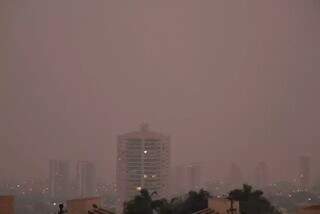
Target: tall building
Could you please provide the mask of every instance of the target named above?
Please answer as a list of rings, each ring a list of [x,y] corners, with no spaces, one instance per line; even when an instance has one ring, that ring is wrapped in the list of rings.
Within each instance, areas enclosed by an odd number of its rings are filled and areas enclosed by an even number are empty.
[[[230,167],[230,171],[227,179],[228,182],[231,186],[238,187],[242,185],[244,180],[243,177],[242,172],[240,168],[236,163],[232,163]]]
[[[306,156],[301,156],[299,159],[299,183],[301,190],[305,190],[309,188],[310,186],[310,157]]]
[[[50,160],[49,167],[49,194],[51,198],[56,199],[65,199],[68,197],[70,189],[70,170],[69,163],[68,161],[54,160]]]
[[[180,165],[175,167],[173,173],[172,171],[173,179],[173,183],[172,187],[173,195],[180,195],[186,192],[187,191],[186,184],[186,168],[184,165]]]
[[[264,162],[259,162],[255,169],[255,184],[260,188],[265,187],[268,183],[268,167],[266,163]]]
[[[76,176],[77,188],[77,197],[83,198],[87,197],[91,197],[95,195],[96,183],[96,173],[94,164],[92,162],[84,161],[78,161],[77,164],[77,172]]]
[[[191,164],[186,166],[186,181],[187,191],[194,190],[199,190],[201,187],[201,165],[196,163],[195,164]]]
[[[148,189],[150,193],[154,192],[158,193],[154,197],[164,197],[168,196],[169,186],[170,158],[170,137],[150,130],[147,124],[143,124],[140,130],[125,134],[119,136],[117,146],[117,182],[118,204],[118,210],[122,207],[124,202],[129,200],[139,193],[140,189]]]

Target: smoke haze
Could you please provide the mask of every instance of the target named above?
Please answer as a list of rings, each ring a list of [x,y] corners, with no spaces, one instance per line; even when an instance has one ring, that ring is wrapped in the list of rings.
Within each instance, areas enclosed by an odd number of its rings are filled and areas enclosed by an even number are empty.
[[[238,161],[248,172],[261,158],[271,165],[276,180],[295,175],[296,169],[293,165],[299,155],[307,153],[316,161],[320,138],[320,102],[319,98],[320,60],[320,1],[282,0],[257,1],[253,0],[230,1],[226,0],[206,1],[149,1],[145,0],[129,1],[102,1],[70,0],[66,1],[32,0],[25,1],[11,0],[0,0],[0,145],[0,170],[8,176],[47,176],[48,158],[96,160],[100,177],[114,181],[116,140],[118,134],[137,129],[140,123],[146,121],[154,129],[171,135],[173,165],[192,162],[205,162],[211,170],[210,175],[223,177],[230,162]],[[289,174],[283,173],[283,168],[288,169]]]

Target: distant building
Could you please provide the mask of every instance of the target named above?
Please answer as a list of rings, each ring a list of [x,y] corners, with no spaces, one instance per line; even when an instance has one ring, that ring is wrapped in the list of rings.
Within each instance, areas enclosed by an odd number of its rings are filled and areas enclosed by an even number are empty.
[[[213,198],[208,200],[208,208],[215,211],[215,213],[224,214],[239,214],[240,212],[240,210],[239,201],[232,201],[228,199],[224,198]]]
[[[237,187],[243,184],[243,177],[242,172],[240,168],[236,163],[232,163],[230,167],[230,171],[227,179],[228,183],[232,185],[232,186],[236,186]]]
[[[302,190],[307,190],[310,186],[310,157],[306,156],[301,156],[299,159],[299,188]]]
[[[101,205],[101,198],[99,197],[90,197],[92,198],[87,198],[68,200],[67,202],[67,206],[68,214],[88,214],[88,211],[92,210],[94,205],[95,206],[100,207]]]
[[[193,164],[191,164],[186,166],[186,177],[187,191],[193,190],[195,191],[200,189],[201,187],[201,174],[202,172],[201,165],[197,163]]]
[[[150,193],[156,192],[156,197],[167,197],[169,190],[170,159],[170,139],[168,136],[152,131],[150,131],[147,124],[143,124],[140,130],[133,132],[121,135],[118,137],[117,152],[117,179],[118,209],[122,209],[124,202],[129,200],[139,193],[140,189],[148,189]]]
[[[0,214],[14,214],[14,201],[15,201],[13,196],[0,196]]]
[[[174,195],[181,194],[185,193],[192,190],[196,190],[195,191],[200,189],[202,185],[202,165],[199,163],[192,163],[192,164],[176,166],[174,171],[171,173],[175,176],[173,176],[173,189]]]
[[[76,178],[77,186],[77,197],[83,197],[81,198],[87,197],[91,197],[95,195],[96,183],[96,173],[94,164],[90,162],[86,161],[78,161],[77,164],[77,174]]]
[[[172,195],[179,195],[184,193],[187,191],[186,184],[186,168],[184,165],[180,165],[175,167],[172,173],[173,177],[173,181],[172,190],[174,194]]]
[[[260,188],[265,187],[268,183],[268,167],[266,163],[264,162],[259,162],[254,171],[255,171],[255,183],[258,188]]]
[[[49,194],[51,198],[56,199],[65,199],[69,196],[70,186],[70,168],[69,163],[68,161],[54,160],[50,160],[49,173]]]
[[[320,205],[312,205],[310,206],[303,207],[299,209],[298,208],[297,214],[320,214]]]

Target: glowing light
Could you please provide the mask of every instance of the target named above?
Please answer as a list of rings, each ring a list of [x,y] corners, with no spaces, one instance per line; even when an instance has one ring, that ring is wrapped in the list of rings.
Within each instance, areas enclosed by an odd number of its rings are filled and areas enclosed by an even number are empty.
[[[142,189],[140,186],[136,188],[138,191],[141,191]]]
[[[144,150],[144,154],[147,154],[149,152],[146,150]]]

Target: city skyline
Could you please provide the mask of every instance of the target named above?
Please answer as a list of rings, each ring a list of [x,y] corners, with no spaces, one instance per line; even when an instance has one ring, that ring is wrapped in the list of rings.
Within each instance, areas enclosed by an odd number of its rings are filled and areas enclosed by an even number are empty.
[[[168,1],[132,0],[109,0],[99,1],[77,0],[58,1],[48,0],[0,0],[0,195],[14,195],[20,214],[27,208],[30,214],[43,208],[52,213],[61,201],[77,198],[103,197],[102,205],[111,204],[113,210],[117,203],[131,199],[144,188],[149,189],[152,198],[163,197],[181,196],[191,190],[207,198],[208,193],[199,191],[203,187],[220,199],[231,191],[248,183],[254,190],[263,190],[268,200],[277,206],[294,210],[295,205],[320,201],[320,120],[318,91],[320,91],[320,0],[239,0],[235,1],[219,0],[172,0]],[[251,187],[243,186],[243,191],[248,193]],[[11,198],[3,198],[12,206]],[[181,203],[182,213],[187,204]],[[205,208],[206,201],[202,200],[201,207]],[[171,208],[180,208],[175,204],[170,204]]]

